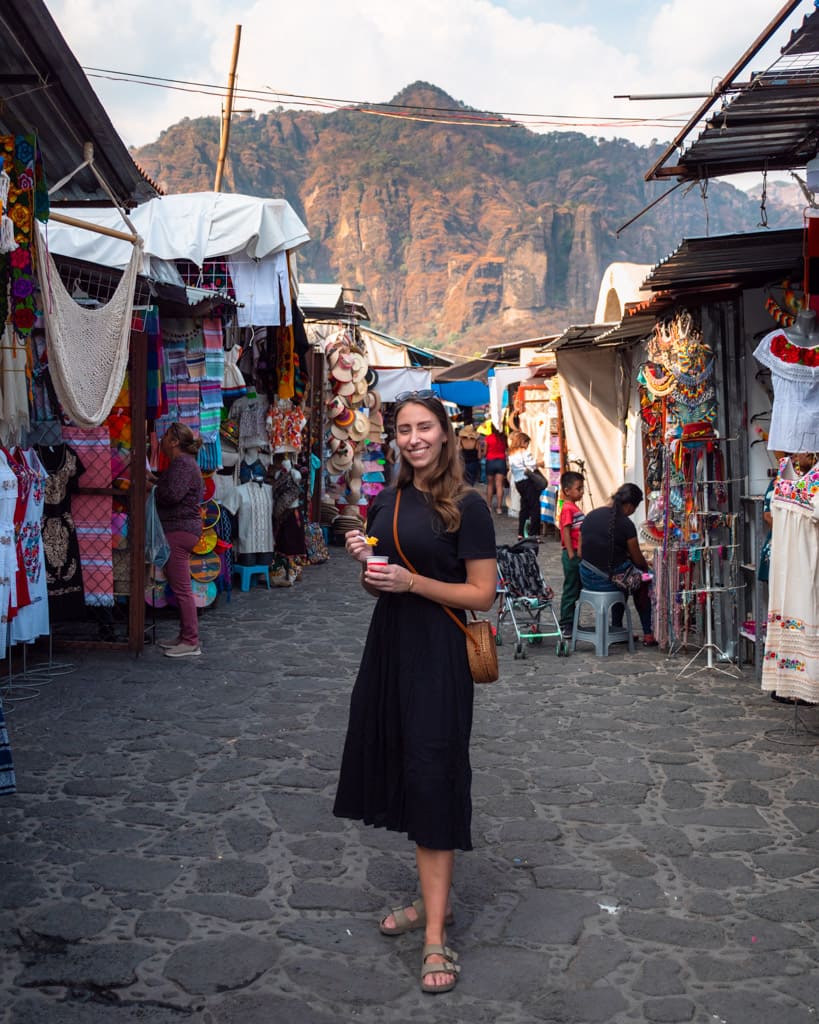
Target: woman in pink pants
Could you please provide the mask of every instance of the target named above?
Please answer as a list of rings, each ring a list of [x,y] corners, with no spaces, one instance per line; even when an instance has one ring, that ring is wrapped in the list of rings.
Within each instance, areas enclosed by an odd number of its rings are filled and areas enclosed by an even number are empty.
[[[177,600],[181,621],[179,637],[171,643],[160,643],[168,657],[200,656],[197,611],[192,594],[189,558],[193,548],[200,538],[202,530],[200,507],[203,497],[203,483],[196,456],[202,443],[185,424],[172,423],[161,440],[161,449],[169,461],[169,467],[161,475],[155,486],[156,508],[170,548],[170,556],[164,568],[166,577]]]

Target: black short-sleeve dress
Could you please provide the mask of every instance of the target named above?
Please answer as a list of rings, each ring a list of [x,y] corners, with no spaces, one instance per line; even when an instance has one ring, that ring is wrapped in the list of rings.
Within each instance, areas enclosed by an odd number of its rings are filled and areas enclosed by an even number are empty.
[[[469,754],[474,685],[469,669],[464,634],[438,604],[412,593],[383,594],[377,600],[351,699],[349,721],[333,814],[404,833],[419,846],[438,850],[471,849],[471,770]],[[410,485],[401,492],[398,534],[402,549],[420,575],[458,584],[466,581],[465,560],[496,558],[494,527],[488,506],[476,491],[466,491],[461,500],[462,522],[458,532],[446,533],[424,494]],[[367,532],[379,539],[376,551],[401,564],[393,539],[394,487],[379,493],[368,517]]]

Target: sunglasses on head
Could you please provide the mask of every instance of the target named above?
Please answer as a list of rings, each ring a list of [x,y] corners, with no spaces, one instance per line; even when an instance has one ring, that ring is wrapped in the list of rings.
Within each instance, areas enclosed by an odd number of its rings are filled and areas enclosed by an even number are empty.
[[[395,402],[398,403],[417,399],[424,400],[436,397],[435,392],[430,389],[422,389],[420,390],[408,391],[397,394],[395,398]]]

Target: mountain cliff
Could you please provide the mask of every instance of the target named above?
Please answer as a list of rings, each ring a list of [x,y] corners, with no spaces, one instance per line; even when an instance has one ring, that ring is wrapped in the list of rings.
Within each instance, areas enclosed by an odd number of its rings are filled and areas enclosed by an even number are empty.
[[[536,134],[510,121],[492,129],[445,122],[475,112],[430,84],[414,83],[385,106],[323,114],[280,110],[234,121],[225,189],[245,194],[286,198],[306,223],[312,240],[298,255],[303,280],[336,281],[357,289],[376,326],[400,337],[449,350],[472,351],[486,344],[540,335],[592,318],[602,271],[610,261],[655,262],[669,253],[684,236],[755,230],[760,218],[759,203],[726,183],[711,182],[704,199],[698,187],[679,189],[616,238],[615,231],[669,186],[643,182],[643,173],[660,152],[659,143],[645,148],[623,140],[598,140],[576,133]],[[133,151],[137,162],[169,192],[211,189],[219,143],[219,119],[187,119],[165,130],[156,142]],[[792,209],[769,199],[767,215],[771,227],[799,224]],[[395,118],[393,104],[403,104],[417,118],[430,117],[435,123]]]

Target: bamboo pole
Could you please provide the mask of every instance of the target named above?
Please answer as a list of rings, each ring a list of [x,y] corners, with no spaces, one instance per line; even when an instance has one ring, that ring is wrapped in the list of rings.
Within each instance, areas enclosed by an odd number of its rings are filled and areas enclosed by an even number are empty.
[[[242,26],[236,24],[230,71],[228,81],[228,88],[225,106],[223,111],[221,137],[214,184],[214,191],[220,193],[224,169],[228,148],[235,87],[236,71],[238,60]]]
[[[98,224],[69,216],[58,212],[52,209],[49,214],[49,219],[59,223],[115,238],[129,242],[134,245],[137,241],[137,236]]]

